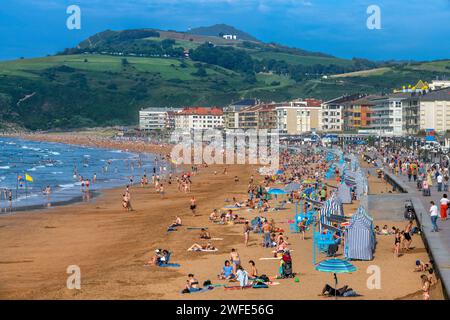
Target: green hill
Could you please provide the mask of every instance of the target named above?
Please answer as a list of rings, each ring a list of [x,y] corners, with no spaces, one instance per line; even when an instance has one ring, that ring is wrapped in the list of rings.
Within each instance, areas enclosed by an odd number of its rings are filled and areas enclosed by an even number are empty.
[[[104,31],[87,39],[74,48],[66,49],[58,55],[41,58],[0,62],[0,130],[3,124],[16,124],[32,129],[70,128],[113,125],[135,125],[138,120],[138,110],[143,107],[184,106],[191,105],[222,106],[241,98],[258,98],[269,101],[281,101],[301,97],[315,97],[321,99],[329,99],[344,93],[365,92],[371,93],[388,92],[405,84],[413,83],[419,79],[430,80],[438,76],[450,76],[450,61],[439,61],[422,63],[388,64],[376,63],[362,59],[341,59],[325,54],[256,41],[227,40],[217,36],[151,29]]]
[[[223,37],[223,35],[236,35],[237,39],[241,40],[252,41],[258,42],[259,40],[247,33],[225,24],[218,24],[211,26],[194,28],[188,31],[187,33],[195,35],[211,36],[218,37]]]

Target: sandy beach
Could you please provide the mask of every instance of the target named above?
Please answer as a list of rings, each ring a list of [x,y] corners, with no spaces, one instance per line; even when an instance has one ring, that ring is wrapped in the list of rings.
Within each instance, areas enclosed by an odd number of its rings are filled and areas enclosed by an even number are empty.
[[[256,173],[257,166],[238,165],[227,167],[228,173],[223,175],[223,166],[212,166],[200,169],[198,174],[193,177],[192,192],[187,194],[177,191],[176,184],[166,185],[166,194],[164,200],[150,187],[143,188],[138,185],[132,187],[132,203],[135,211],[127,212],[121,206],[121,189],[108,190],[91,202],[59,207],[43,211],[24,212],[0,216],[0,299],[268,299],[331,299],[317,296],[326,283],[333,284],[333,275],[316,271],[313,266],[311,231],[307,232],[305,241],[299,234],[289,234],[289,225],[285,222],[294,216],[295,205],[288,204],[285,210],[267,213],[268,218],[274,218],[278,227],[283,228],[293,251],[293,269],[299,280],[289,279],[278,279],[279,284],[260,290],[225,290],[219,287],[207,292],[180,295],[188,275],[193,272],[200,283],[208,279],[215,283],[226,284],[225,280],[216,280],[224,261],[229,258],[231,248],[236,248],[240,255],[243,266],[247,269],[249,260],[254,260],[260,274],[277,275],[279,264],[278,260],[259,260],[272,256],[271,249],[261,247],[261,235],[251,233],[249,246],[245,247],[243,242],[242,225],[217,225],[208,221],[208,216],[214,208],[220,209],[226,204],[225,199],[245,200],[249,176],[254,175],[256,180],[264,178]],[[362,296],[346,299],[421,299],[420,286],[420,273],[413,272],[416,260],[429,261],[428,255],[419,236],[413,236],[412,250],[396,259],[392,251],[394,236],[378,236],[374,261],[352,261],[359,269],[355,273],[339,275],[339,286],[347,284]],[[213,253],[188,252],[187,248],[194,243],[204,243],[199,238],[199,230],[187,230],[186,226],[207,227],[212,237],[223,238],[212,243],[220,250]],[[156,247],[173,251],[171,261],[181,264],[181,268],[165,268],[144,266]],[[78,265],[81,270],[81,290],[66,289],[67,269],[69,265]],[[367,268],[372,265],[379,266],[381,273],[381,289],[371,289],[367,288]],[[403,229],[407,221],[382,220],[376,218],[383,211],[383,207],[371,212],[376,225],[395,226]],[[374,177],[369,177],[371,195],[388,191],[390,186]],[[76,141],[38,136],[48,141],[76,143],[94,146],[85,142],[93,139],[78,137]],[[183,219],[183,226],[168,234],[167,227],[174,219],[176,214]],[[197,216],[193,217],[189,209],[189,200],[193,194],[197,200]],[[431,299],[442,299],[442,292],[438,283],[431,291]],[[358,206],[357,202],[345,206],[345,215],[351,215]],[[256,214],[243,210],[236,211],[238,215],[250,219]],[[114,147],[131,149],[132,145],[123,143]],[[160,152],[167,153],[168,149],[165,145]],[[240,178],[237,183],[234,179],[235,175]],[[327,257],[319,255],[318,260]]]

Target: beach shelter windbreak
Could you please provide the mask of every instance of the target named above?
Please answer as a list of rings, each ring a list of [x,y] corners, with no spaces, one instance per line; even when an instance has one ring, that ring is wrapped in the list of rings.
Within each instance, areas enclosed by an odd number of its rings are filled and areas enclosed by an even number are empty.
[[[361,260],[372,260],[375,247],[375,241],[376,241],[372,223],[370,217],[364,212],[364,208],[360,207],[357,213],[353,216],[349,226],[346,228],[345,235],[346,242],[345,255],[346,259]]]

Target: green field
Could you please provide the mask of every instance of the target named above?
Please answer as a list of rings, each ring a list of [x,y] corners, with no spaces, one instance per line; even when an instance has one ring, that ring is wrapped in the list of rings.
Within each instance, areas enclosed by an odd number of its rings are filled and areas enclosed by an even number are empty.
[[[272,52],[268,51],[266,52],[261,52],[251,53],[252,56],[258,59],[272,59],[276,60],[285,61],[290,64],[296,65],[298,64],[310,66],[311,65],[321,64],[326,65],[333,65],[331,64],[342,66],[350,66],[354,63],[350,60],[346,60],[342,59],[325,57],[315,56],[307,56],[297,55],[279,52]]]

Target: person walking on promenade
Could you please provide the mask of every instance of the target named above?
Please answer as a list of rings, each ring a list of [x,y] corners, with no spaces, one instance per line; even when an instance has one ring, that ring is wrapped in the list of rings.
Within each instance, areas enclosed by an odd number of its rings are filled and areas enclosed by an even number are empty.
[[[440,201],[440,216],[442,221],[446,220],[447,219],[447,215],[448,205],[450,201],[447,196],[447,194],[444,194],[442,199]]]
[[[438,192],[442,192],[443,177],[441,173],[439,171],[436,179],[437,181],[437,186]]]
[[[438,209],[434,202],[435,201],[432,201],[430,202],[431,206],[429,210],[432,224],[432,232],[438,232],[437,220],[438,218]]]

